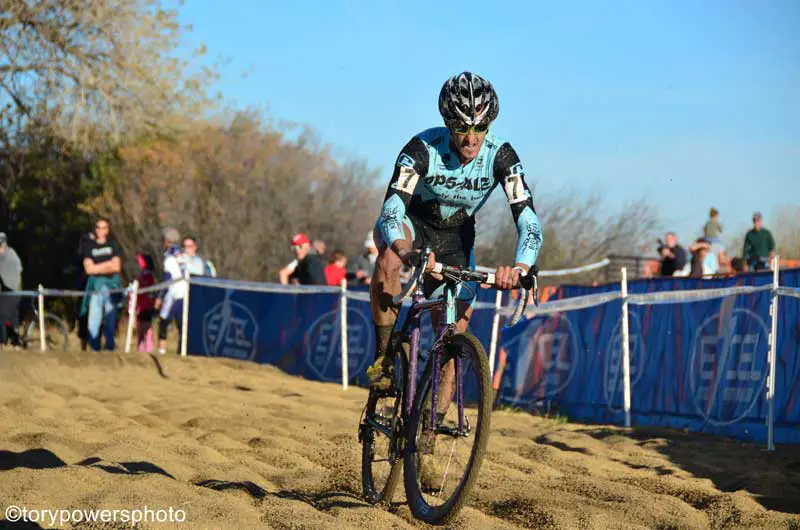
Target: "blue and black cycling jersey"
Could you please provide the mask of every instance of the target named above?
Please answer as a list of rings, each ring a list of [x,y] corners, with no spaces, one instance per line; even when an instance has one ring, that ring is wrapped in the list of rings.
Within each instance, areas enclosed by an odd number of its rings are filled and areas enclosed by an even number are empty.
[[[377,223],[383,240],[389,244],[404,237],[403,223],[409,218],[418,219],[436,230],[449,231],[467,225],[474,226],[474,216],[486,202],[497,185],[503,186],[518,232],[515,261],[531,267],[536,261],[542,242],[542,229],[535,210],[531,193],[524,179],[524,172],[518,156],[511,144],[500,139],[491,133],[487,134],[476,158],[462,166],[458,153],[451,144],[450,132],[445,126],[427,130],[413,137],[399,154]]]

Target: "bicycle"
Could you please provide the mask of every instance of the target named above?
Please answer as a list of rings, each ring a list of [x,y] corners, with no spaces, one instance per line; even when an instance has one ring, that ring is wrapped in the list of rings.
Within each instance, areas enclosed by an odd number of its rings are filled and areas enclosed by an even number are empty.
[[[359,423],[358,438],[362,446],[362,488],[365,499],[372,504],[389,504],[399,481],[401,464],[407,501],[414,516],[430,524],[446,524],[456,516],[465,503],[479,472],[488,439],[493,398],[487,355],[481,342],[469,332],[457,333],[456,289],[463,282],[495,283],[495,275],[436,263],[431,272],[444,275],[444,299],[426,301],[422,285],[426,266],[419,266],[401,294],[393,299],[397,305],[413,292],[411,306],[402,324],[396,321],[389,347],[395,358],[394,383],[387,392],[371,389]],[[417,372],[419,360],[420,321],[423,313],[440,310],[444,318],[419,378]],[[538,306],[536,267],[519,280],[520,298],[506,328],[515,325],[524,313],[530,290]],[[437,442],[449,444],[444,472],[434,461]],[[419,263],[426,264],[432,249],[426,247]],[[450,467],[463,466],[462,472],[450,471]],[[455,484],[447,483],[448,476],[455,479]],[[451,407],[454,392],[456,407]],[[456,444],[461,451],[456,454]]]
[[[19,311],[20,315],[19,324],[16,328],[9,322],[5,323],[8,339],[14,345],[24,349],[41,349],[41,341],[40,313],[32,298],[23,298],[20,303]],[[44,317],[45,337],[45,346],[47,351],[67,351],[69,330],[66,324],[60,317],[51,313],[45,313]]]

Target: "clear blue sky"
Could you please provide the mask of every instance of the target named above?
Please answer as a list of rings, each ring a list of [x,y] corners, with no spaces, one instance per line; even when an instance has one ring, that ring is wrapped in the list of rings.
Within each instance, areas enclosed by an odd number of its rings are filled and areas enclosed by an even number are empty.
[[[683,242],[697,235],[711,205],[716,206],[729,233],[747,228],[752,211],[764,211],[766,227],[776,206],[800,203],[800,1],[745,0],[572,2],[406,1],[377,0],[249,1],[187,0],[180,19],[194,28],[189,44],[207,43],[210,59],[225,59],[219,91],[239,105],[263,106],[276,118],[311,124],[342,156],[357,156],[388,172],[399,150],[414,133],[441,123],[436,106],[439,88],[448,76],[467,69],[489,78],[500,96],[500,114],[493,130],[516,146],[536,191],[538,209],[547,209],[546,194],[570,189],[602,191],[612,205],[647,196],[661,210],[665,228],[677,230]]]

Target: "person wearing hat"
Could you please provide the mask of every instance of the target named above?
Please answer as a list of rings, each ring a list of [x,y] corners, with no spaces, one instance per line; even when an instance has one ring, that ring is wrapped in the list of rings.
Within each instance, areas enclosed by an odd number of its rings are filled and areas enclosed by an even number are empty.
[[[369,284],[371,280],[376,262],[379,252],[373,237],[373,230],[371,229],[367,232],[364,244],[364,252],[353,260],[350,265],[350,272],[349,276],[357,280],[361,284]]]
[[[21,280],[22,266],[20,258],[13,248],[8,245],[8,240],[5,233],[0,232],[0,281],[3,292],[20,290],[21,284]],[[20,297],[13,295],[7,294],[0,296],[0,322],[10,322],[14,331],[18,325],[18,310],[20,302]],[[7,339],[6,325],[0,325],[0,344],[5,344]]]
[[[742,257],[749,266],[751,271],[768,270],[775,255],[775,241],[770,231],[763,227],[762,213],[756,212],[753,216],[753,228],[747,232],[745,238]]]
[[[311,242],[305,233],[298,233],[291,238],[291,247],[295,254],[297,259],[279,271],[279,277],[282,283],[298,283],[302,285],[327,285],[327,280],[324,271],[324,267],[323,259],[317,254],[311,251]]]

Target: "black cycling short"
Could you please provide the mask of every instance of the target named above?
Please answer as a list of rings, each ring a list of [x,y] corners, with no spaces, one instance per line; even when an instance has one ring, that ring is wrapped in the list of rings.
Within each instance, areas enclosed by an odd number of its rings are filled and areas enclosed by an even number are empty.
[[[404,220],[406,224],[410,223],[413,228],[413,248],[421,250],[428,245],[433,250],[437,261],[447,265],[465,268],[474,266],[474,256],[475,228],[474,219],[469,220],[460,226],[451,228],[444,228],[436,227],[412,215],[407,215]]]
[[[475,264],[474,254],[475,232],[474,218],[469,218],[462,226],[447,228],[437,227],[411,214],[407,214],[402,221],[411,232],[413,237],[412,248],[416,250],[423,250],[426,246],[431,248],[435,254],[436,261],[446,265],[464,268],[473,268]],[[425,282],[424,288],[425,296],[429,298],[435,294],[441,294],[440,288],[444,282],[435,280],[429,277]],[[469,281],[470,289],[459,289],[458,299],[470,303],[474,302],[474,292],[475,286]],[[381,241],[379,248],[385,247],[386,243],[382,241],[379,228],[376,226],[374,233],[377,241]]]

